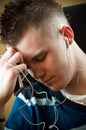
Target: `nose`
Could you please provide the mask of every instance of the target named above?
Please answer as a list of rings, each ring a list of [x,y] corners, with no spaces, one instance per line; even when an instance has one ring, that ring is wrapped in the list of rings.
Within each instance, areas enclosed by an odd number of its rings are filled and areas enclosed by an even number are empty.
[[[40,78],[41,80],[44,75],[45,74],[43,70],[35,68],[37,69],[33,70],[34,76],[35,78],[39,79]]]

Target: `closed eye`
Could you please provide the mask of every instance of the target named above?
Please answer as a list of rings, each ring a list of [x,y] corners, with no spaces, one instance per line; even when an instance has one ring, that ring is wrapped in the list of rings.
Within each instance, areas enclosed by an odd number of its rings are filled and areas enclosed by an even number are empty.
[[[46,50],[41,50],[43,51],[39,51],[36,55],[31,58],[30,62],[39,62],[43,61],[46,57],[48,53],[48,51]]]
[[[35,58],[33,62],[39,62],[43,61],[46,57],[46,54],[43,54]]]

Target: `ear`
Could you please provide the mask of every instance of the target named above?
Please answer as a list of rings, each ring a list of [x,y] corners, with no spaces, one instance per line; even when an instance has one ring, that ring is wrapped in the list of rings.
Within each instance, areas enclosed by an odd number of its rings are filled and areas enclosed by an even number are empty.
[[[71,27],[69,26],[63,26],[60,31],[63,35],[63,36],[67,38],[69,42],[69,44],[73,44],[72,43],[74,39],[74,33]]]

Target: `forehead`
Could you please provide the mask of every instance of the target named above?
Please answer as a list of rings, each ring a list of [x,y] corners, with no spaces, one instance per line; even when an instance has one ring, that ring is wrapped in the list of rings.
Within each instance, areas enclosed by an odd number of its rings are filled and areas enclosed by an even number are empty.
[[[24,35],[16,46],[15,49],[23,54],[24,56],[27,55],[28,52],[28,55],[32,55],[30,56],[34,55],[40,51],[42,51],[49,48],[52,44],[52,39],[48,36],[46,36],[42,35],[42,33],[41,29],[37,29],[33,28],[31,29],[24,34]]]

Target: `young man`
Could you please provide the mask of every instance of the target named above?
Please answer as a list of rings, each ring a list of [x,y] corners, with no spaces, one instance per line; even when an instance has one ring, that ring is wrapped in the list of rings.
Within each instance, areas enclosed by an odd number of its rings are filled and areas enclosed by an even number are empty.
[[[80,49],[74,40],[74,34],[64,14],[62,9],[58,3],[56,3],[52,0],[14,0],[7,5],[4,12],[1,17],[1,36],[2,40],[5,44],[7,49],[6,53],[4,54],[0,61],[0,85],[1,83],[0,90],[0,117],[3,118],[4,116],[4,110],[5,104],[9,99],[13,92],[14,92],[17,80],[21,74],[25,77],[22,80],[24,88],[18,93],[11,113],[7,121],[5,126],[5,130],[46,130],[50,129],[55,130],[85,130],[86,128],[86,74],[85,70],[86,66],[86,59],[85,61],[86,56],[84,52]],[[27,69],[31,70],[35,79],[33,79],[33,83],[29,85],[29,75],[24,76]]]

